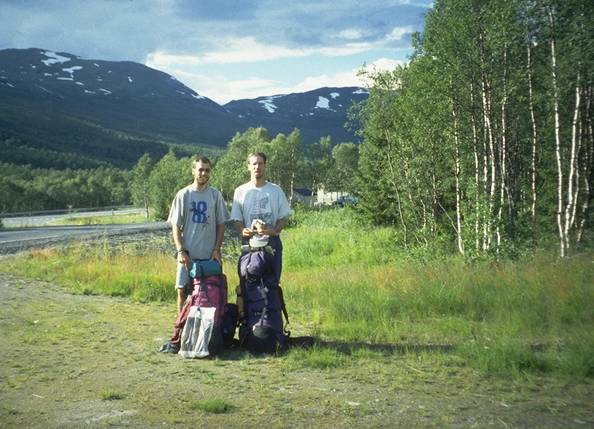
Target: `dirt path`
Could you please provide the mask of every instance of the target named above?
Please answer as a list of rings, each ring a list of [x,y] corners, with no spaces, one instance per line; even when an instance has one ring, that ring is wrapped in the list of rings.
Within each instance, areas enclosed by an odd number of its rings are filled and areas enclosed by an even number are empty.
[[[0,421],[5,428],[153,427],[298,428],[397,427],[476,428],[594,428],[594,383],[590,380],[578,381],[533,377],[520,381],[486,379],[460,364],[454,355],[441,353],[381,354],[364,350],[340,360],[340,364],[328,369],[306,366],[301,361],[304,355],[293,352],[277,357],[254,357],[239,351],[227,352],[218,359],[195,361],[158,353],[158,348],[172,329],[174,305],[144,304],[106,297],[71,295],[57,286],[41,282],[29,282],[13,276],[0,275]],[[227,407],[226,412],[219,414],[202,411],[201,404],[205,399],[220,399]]]

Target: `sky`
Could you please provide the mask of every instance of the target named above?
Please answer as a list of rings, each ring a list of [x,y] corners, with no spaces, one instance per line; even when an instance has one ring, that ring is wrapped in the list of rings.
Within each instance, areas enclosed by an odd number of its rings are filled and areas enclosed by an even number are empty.
[[[366,82],[356,75],[364,67],[373,70],[388,70],[406,62],[412,53],[411,37],[414,32],[422,31],[424,15],[432,5],[430,0],[131,0],[0,0],[0,48],[37,48],[73,54],[85,59],[137,62],[170,74],[199,94],[222,104],[233,100],[307,91],[322,87],[365,86]]]

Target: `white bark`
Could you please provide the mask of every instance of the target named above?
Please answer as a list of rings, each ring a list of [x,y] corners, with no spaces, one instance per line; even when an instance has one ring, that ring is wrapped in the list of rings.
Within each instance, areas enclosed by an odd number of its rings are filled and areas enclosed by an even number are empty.
[[[461,200],[460,177],[461,173],[460,158],[459,147],[458,126],[455,106],[452,107],[452,112],[454,124],[454,136],[455,158],[455,177],[456,199],[456,225],[457,247],[460,254],[464,255],[464,245],[462,233],[461,216]]]
[[[591,196],[591,188],[590,179],[592,172],[594,157],[594,136],[591,117],[592,87],[590,83],[586,92],[584,112],[585,121],[584,125],[585,131],[583,132],[585,145],[581,176],[583,180],[583,201],[581,207],[581,219],[577,228],[576,235],[576,242],[581,242],[581,240],[586,221],[589,208],[589,203]]]
[[[502,214],[504,203],[506,180],[506,153],[507,149],[506,130],[506,118],[507,96],[507,51],[505,46],[504,51],[504,70],[502,86],[503,86],[503,96],[501,104],[501,143],[500,166],[500,187],[499,204],[497,218],[496,234],[497,238],[497,252],[499,252],[501,241],[501,234],[500,229],[502,218]]]
[[[478,141],[477,130],[474,113],[474,92],[472,82],[470,85],[470,102],[472,110],[471,113],[472,143],[474,160],[475,172],[475,223],[474,227],[475,231],[475,250],[479,250],[480,246],[479,233],[480,207],[480,169],[478,149]]]
[[[558,179],[557,188],[557,212],[556,216],[560,243],[560,257],[566,257],[566,242],[562,217],[564,204],[563,199],[564,182],[563,167],[561,148],[560,123],[559,102],[559,98],[557,82],[557,66],[555,46],[555,39],[553,34],[550,42],[551,54],[551,66],[553,93],[554,117],[555,152],[556,156],[557,172]],[[553,12],[550,8],[548,11],[550,25],[554,28],[554,21]]]
[[[538,140],[536,123],[534,109],[533,95],[532,74],[531,51],[530,41],[528,41],[527,48],[527,73],[528,81],[529,103],[529,107],[532,129],[532,142],[531,165],[531,190],[532,194],[531,205],[531,214],[533,222],[535,221],[536,213],[536,203],[537,199],[536,186],[536,164],[537,144]]]
[[[578,173],[577,162],[577,154],[579,150],[578,143],[578,126],[580,103],[580,97],[581,93],[580,86],[580,76],[578,71],[575,93],[575,102],[573,119],[572,124],[572,134],[568,181],[567,192],[567,203],[565,207],[564,232],[566,243],[566,248],[569,249],[570,245],[570,231],[574,224],[575,216],[575,208],[577,200],[579,177],[575,177]],[[576,188],[574,192],[574,181],[576,185]]]

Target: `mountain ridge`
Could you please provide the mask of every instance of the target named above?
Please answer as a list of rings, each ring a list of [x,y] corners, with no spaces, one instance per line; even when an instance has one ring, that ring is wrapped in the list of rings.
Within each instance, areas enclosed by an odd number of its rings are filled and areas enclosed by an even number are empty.
[[[305,145],[329,134],[335,142],[355,140],[354,134],[344,128],[348,107],[354,102],[364,101],[368,94],[361,88],[321,88],[303,93],[259,97],[255,99],[235,100],[222,105],[201,95],[166,73],[131,61],[111,61],[82,58],[73,54],[36,48],[0,50],[0,142],[5,152],[40,149],[95,159],[99,162],[125,167],[132,165],[145,151],[158,158],[174,145],[182,154],[195,152],[196,146],[222,150],[233,135],[250,127],[264,126],[273,136],[280,132],[287,134],[299,127]],[[12,161],[3,155],[0,162]]]

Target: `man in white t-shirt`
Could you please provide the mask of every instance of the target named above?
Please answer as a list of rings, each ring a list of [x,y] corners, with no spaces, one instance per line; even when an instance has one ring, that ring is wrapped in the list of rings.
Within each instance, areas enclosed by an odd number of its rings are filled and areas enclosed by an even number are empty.
[[[269,244],[275,249],[274,268],[277,279],[280,283],[282,267],[282,244],[280,238],[280,234],[292,213],[286,195],[278,185],[265,180],[266,156],[263,152],[249,154],[247,164],[251,177],[250,181],[236,188],[234,194],[231,215],[231,219],[235,221],[235,228],[245,240],[257,236],[268,236]]]
[[[171,206],[168,221],[172,227],[172,232],[177,254],[177,265],[176,280],[178,315],[187,296],[184,289],[189,280],[189,271],[193,260],[199,260],[213,259],[222,264],[221,248],[225,229],[225,222],[229,217],[224,199],[220,191],[208,185],[211,169],[211,161],[205,157],[196,157],[192,163],[193,183],[177,192]]]

